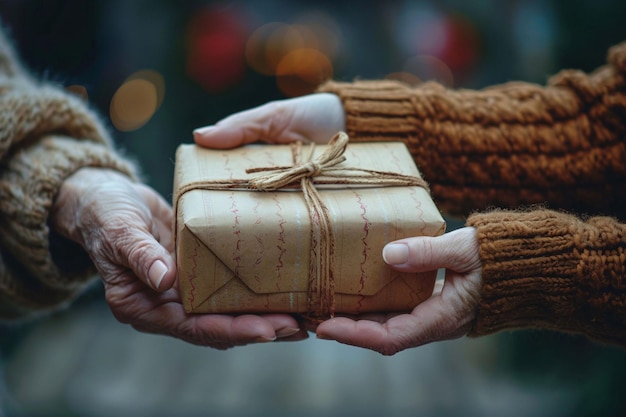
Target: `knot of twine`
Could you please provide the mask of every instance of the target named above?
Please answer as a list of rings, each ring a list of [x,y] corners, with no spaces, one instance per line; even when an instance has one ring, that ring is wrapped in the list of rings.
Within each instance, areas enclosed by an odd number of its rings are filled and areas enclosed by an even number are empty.
[[[308,155],[302,158],[302,146],[301,142],[292,143],[292,148],[294,165],[290,167],[277,167],[257,168],[247,169],[245,173],[252,173],[265,171],[269,171],[269,173],[250,180],[249,185],[253,188],[265,191],[271,191],[281,188],[305,178],[310,178],[333,173],[332,168],[346,160],[344,153],[349,141],[347,134],[340,132],[332,138],[324,152],[318,156],[315,160],[311,160],[315,144],[311,144]]]
[[[328,210],[314,184],[333,184],[389,186],[420,186],[429,191],[427,183],[419,177],[390,172],[340,166],[346,159],[344,155],[349,139],[347,133],[339,132],[331,140],[323,152],[312,161],[315,144],[311,144],[308,153],[303,158],[301,142],[291,143],[293,166],[253,168],[247,169],[246,173],[266,172],[265,174],[246,180],[239,179],[200,181],[187,184],[178,190],[175,200],[176,205],[182,194],[195,189],[211,190],[238,189],[250,189],[264,191],[271,191],[299,184],[309,213],[311,242],[309,269],[308,318],[321,319],[333,316],[335,311],[334,254],[334,235]]]

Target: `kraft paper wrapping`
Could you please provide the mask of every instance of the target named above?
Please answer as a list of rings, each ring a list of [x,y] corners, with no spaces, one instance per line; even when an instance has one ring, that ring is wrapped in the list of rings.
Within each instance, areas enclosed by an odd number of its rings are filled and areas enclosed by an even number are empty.
[[[269,312],[310,313],[310,286],[309,263],[311,256],[311,224],[306,203],[299,188],[290,187],[274,191],[260,191],[237,188],[222,190],[192,189],[181,194],[177,192],[189,184],[206,181],[236,182],[260,175],[245,173],[251,167],[293,166],[292,148],[287,145],[250,145],[230,150],[212,150],[185,144],[177,149],[174,188],[176,215],[176,250],[181,298],[186,311],[192,313],[264,313]],[[333,269],[334,293],[334,313],[358,314],[368,312],[410,311],[419,303],[431,295],[436,277],[436,271],[425,273],[401,273],[388,267],[382,259],[382,248],[390,241],[413,236],[435,236],[444,233],[445,223],[426,189],[418,186],[370,186],[325,184],[316,187],[327,209],[334,236],[334,265]],[[404,143],[381,143],[350,143],[345,151],[346,165],[419,177],[419,172]],[[322,152],[326,145],[315,147],[314,156]]]

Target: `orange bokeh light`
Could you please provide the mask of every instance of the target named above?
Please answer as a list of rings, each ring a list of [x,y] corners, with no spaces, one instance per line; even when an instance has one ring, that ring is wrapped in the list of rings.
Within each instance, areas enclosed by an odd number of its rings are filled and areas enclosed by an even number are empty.
[[[312,93],[319,84],[333,76],[333,69],[332,64],[326,56],[318,50],[310,48],[303,48],[294,50],[287,54],[278,64],[276,68],[277,85],[283,94],[292,97]]]
[[[163,77],[157,72],[150,70],[142,70],[133,74],[125,80],[112,97],[110,105],[110,115],[111,121],[116,128],[121,131],[130,131],[138,129],[148,122],[162,103],[165,88]]]

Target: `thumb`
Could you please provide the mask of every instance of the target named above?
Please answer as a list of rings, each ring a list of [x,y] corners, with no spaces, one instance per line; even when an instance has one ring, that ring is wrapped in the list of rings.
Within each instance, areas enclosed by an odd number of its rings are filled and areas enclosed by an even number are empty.
[[[134,276],[153,289],[160,291],[165,291],[173,286],[176,276],[176,266],[172,255],[157,241],[155,237],[144,228],[133,222],[126,222],[123,230],[103,230],[100,244],[93,242],[87,246],[92,246],[91,256],[106,283],[112,285],[121,284],[120,280],[124,280],[127,276],[129,268]]]
[[[389,243],[383,249],[383,258],[387,264],[398,270],[406,272],[421,272],[444,268],[460,272],[468,271],[478,267],[479,261],[478,245],[474,228],[466,227],[435,237],[427,237],[427,236],[408,238]]]
[[[174,283],[176,276],[176,270],[175,263],[170,255],[156,252],[161,252],[158,248],[152,256],[147,256],[148,260],[145,264],[138,265],[133,269],[138,277],[143,281],[148,283],[153,288],[158,291],[164,291],[170,289]],[[143,277],[139,271],[145,269],[145,265],[149,265],[147,272]]]
[[[162,197],[149,187],[141,184],[134,184],[134,192],[127,190],[130,194],[126,201],[132,200],[136,203],[129,209],[118,211],[117,220],[123,222],[126,235],[121,238],[117,235],[118,251],[121,255],[120,262],[128,267],[133,271],[134,275],[150,287],[158,291],[165,291],[172,287],[176,278],[176,268],[175,261],[170,251],[173,250],[172,219],[173,214],[171,208]]]
[[[158,291],[165,291],[173,286],[176,276],[176,268],[174,259],[171,255],[151,234],[137,230],[135,230],[126,242],[125,247],[122,248],[122,256],[126,259],[127,265],[139,279],[152,288]]]

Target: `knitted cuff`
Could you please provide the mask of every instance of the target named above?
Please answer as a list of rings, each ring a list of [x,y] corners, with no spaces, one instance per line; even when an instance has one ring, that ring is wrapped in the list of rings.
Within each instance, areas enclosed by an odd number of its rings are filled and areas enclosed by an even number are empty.
[[[538,210],[529,212],[498,211],[469,216],[467,224],[476,228],[483,268],[483,283],[476,321],[469,336],[480,336],[508,329],[527,328],[542,328],[582,334],[601,341],[622,344],[626,342],[626,282],[623,278],[626,247],[626,226],[610,218],[596,217],[584,222],[573,216],[548,210]]]
[[[95,273],[93,266],[81,247],[51,234],[48,225],[48,216],[53,200],[65,178],[80,168],[88,166],[114,169],[132,177],[136,177],[133,167],[106,145],[57,136],[49,136],[15,154],[8,162],[0,177],[0,197],[4,203],[0,207],[0,240],[5,251],[9,253],[5,262],[11,270],[8,275],[10,282],[0,282],[0,291],[9,294],[14,303],[28,305],[34,309],[56,304],[78,292]],[[67,269],[61,267],[65,265],[72,265]],[[55,247],[50,247],[51,239]]]
[[[404,141],[416,135],[416,110],[414,105],[415,97],[407,85],[396,81],[383,80],[381,81],[357,81],[352,83],[328,81],[318,88],[318,92],[332,93],[340,97],[345,111],[346,119],[346,129],[351,141],[357,142],[370,141]]]

